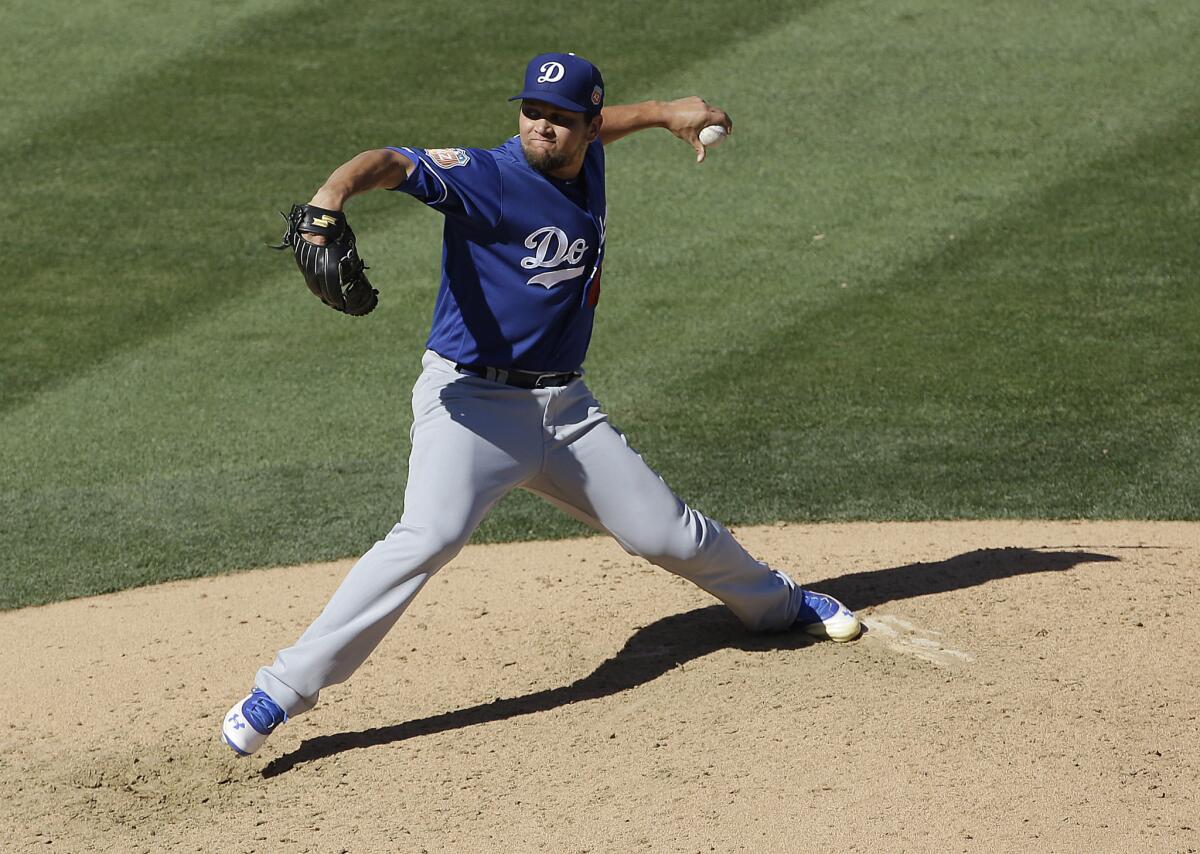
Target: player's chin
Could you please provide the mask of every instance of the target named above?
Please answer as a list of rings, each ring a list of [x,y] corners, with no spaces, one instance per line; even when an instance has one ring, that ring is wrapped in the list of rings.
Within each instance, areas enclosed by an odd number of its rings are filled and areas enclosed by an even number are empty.
[[[548,144],[541,141],[528,142],[522,141],[522,150],[526,160],[530,167],[540,172],[549,172],[562,167],[568,162],[568,158],[562,154],[548,149]]]

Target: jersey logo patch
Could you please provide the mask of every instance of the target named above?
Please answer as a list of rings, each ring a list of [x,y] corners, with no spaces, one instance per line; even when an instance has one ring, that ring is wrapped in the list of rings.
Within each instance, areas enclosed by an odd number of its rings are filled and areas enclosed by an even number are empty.
[[[465,150],[458,148],[450,148],[446,149],[426,149],[426,153],[437,166],[443,169],[449,169],[458,166],[466,166],[470,161],[470,157]]]
[[[530,285],[541,285],[547,289],[583,274],[584,266],[571,266],[561,270],[564,264],[579,265],[589,247],[582,237],[572,242],[562,229],[552,226],[547,226],[536,230],[528,235],[524,242],[524,246],[534,251],[533,255],[522,258],[520,263],[523,269],[551,268],[546,272],[539,273],[530,277],[526,282]]]

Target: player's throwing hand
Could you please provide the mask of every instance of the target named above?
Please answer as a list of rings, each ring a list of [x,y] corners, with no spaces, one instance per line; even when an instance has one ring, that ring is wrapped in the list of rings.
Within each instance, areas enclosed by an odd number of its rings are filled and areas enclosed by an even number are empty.
[[[730,116],[723,110],[711,106],[700,97],[693,96],[668,102],[664,107],[666,127],[673,134],[691,145],[697,153],[696,163],[704,162],[706,155],[706,147],[700,140],[700,133],[704,128],[715,125],[723,128],[727,134],[732,133],[733,126]]]

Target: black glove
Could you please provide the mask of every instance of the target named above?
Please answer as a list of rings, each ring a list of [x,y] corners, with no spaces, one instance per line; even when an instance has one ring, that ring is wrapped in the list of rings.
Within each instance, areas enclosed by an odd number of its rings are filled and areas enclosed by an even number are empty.
[[[310,291],[329,307],[351,315],[359,316],[369,314],[378,304],[378,291],[373,288],[364,273],[366,267],[356,250],[356,240],[343,212],[323,209],[312,205],[294,204],[289,215],[284,215],[288,224],[280,245],[271,247],[277,249],[291,247],[296,262]],[[320,247],[304,239],[301,234],[323,235],[327,242]]]

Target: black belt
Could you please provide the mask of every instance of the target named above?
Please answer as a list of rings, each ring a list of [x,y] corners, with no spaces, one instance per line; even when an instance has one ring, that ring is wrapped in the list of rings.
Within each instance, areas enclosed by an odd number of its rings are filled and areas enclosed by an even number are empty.
[[[515,369],[502,369],[456,364],[456,371],[507,385],[527,389],[531,389],[564,386],[582,375],[578,372],[538,372]]]

